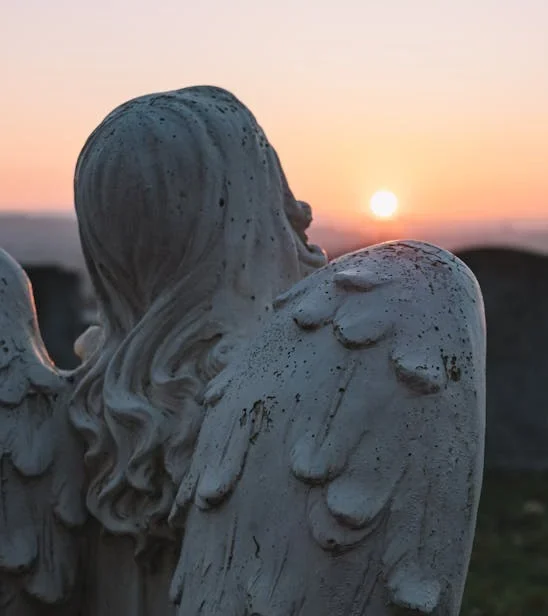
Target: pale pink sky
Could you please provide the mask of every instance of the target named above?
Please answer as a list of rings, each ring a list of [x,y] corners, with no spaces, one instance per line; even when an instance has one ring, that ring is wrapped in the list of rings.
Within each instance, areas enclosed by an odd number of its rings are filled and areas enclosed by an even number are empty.
[[[230,89],[251,107],[278,151],[297,197],[310,201],[320,219],[335,218],[357,225],[371,193],[380,187],[395,191],[400,199],[403,218],[439,221],[468,218],[548,218],[548,2],[544,0],[280,0],[197,0],[95,0],[91,3],[56,0],[7,0],[0,5],[0,210],[72,210],[72,176],[75,159],[88,134],[111,108],[138,94],[209,82]]]

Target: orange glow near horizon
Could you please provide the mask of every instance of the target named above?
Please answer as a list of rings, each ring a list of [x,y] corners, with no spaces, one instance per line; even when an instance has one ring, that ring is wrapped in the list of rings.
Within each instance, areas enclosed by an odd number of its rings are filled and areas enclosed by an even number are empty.
[[[509,0],[505,5],[419,1],[415,3],[364,3],[357,0],[343,0],[336,6],[286,0],[266,5],[243,0],[214,8],[197,3],[184,8],[178,0],[167,0],[153,10],[144,0],[100,0],[87,7],[52,0],[48,3],[12,3],[5,11],[11,26],[1,40],[3,96],[0,105],[0,210],[72,212],[72,174],[78,153],[91,131],[113,107],[139,94],[206,82],[229,88],[252,109],[279,154],[295,196],[310,202],[316,218],[350,226],[363,219],[363,207],[379,186],[389,186],[399,199],[398,219],[444,223],[456,220],[527,219],[548,218],[548,74],[543,63],[548,53],[548,6],[535,0]]]

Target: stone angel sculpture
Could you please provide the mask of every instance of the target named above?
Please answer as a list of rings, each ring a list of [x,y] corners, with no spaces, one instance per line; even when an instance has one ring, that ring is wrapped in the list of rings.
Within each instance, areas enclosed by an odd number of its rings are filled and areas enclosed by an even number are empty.
[[[485,330],[481,292],[470,270],[448,251],[417,241],[392,242],[370,247],[327,263],[325,254],[306,240],[311,208],[293,197],[277,155],[249,110],[230,93],[215,87],[194,87],[137,98],[113,110],[90,136],[79,157],[75,174],[75,204],[83,250],[99,306],[99,323],[75,344],[83,364],[71,374],[58,370],[49,359],[38,330],[30,285],[20,267],[5,253],[0,254],[0,612],[9,616],[60,614],[84,616],[319,616],[417,614],[458,615],[471,550],[482,477],[485,393]]]

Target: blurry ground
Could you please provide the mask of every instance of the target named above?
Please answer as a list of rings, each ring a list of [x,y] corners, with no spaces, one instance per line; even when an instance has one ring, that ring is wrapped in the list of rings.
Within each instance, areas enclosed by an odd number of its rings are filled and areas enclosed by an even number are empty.
[[[548,616],[548,473],[486,472],[474,548],[461,616]]]

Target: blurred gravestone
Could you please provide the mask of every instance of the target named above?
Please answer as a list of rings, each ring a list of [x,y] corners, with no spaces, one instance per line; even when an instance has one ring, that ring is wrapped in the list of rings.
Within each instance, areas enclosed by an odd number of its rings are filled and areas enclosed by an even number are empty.
[[[487,370],[487,414],[486,463],[488,467],[515,469],[548,469],[548,257],[509,249],[479,249],[464,252],[458,255],[474,272],[482,288],[485,303],[488,335]]]
[[[25,268],[33,287],[39,323],[44,342],[52,359],[60,368],[67,369],[76,367],[79,362],[73,351],[73,343],[85,328],[81,293],[80,288],[80,278],[77,273],[67,271],[54,266],[31,266]]]

